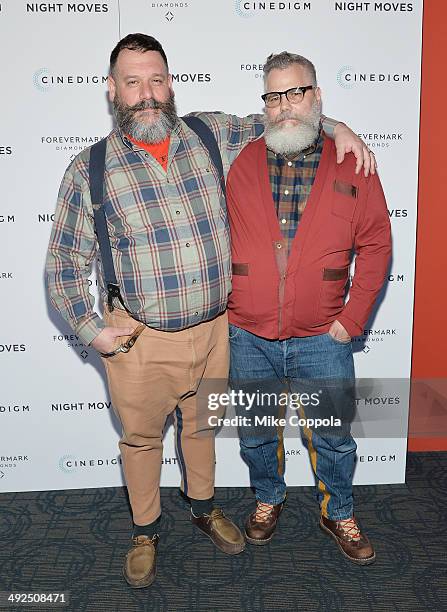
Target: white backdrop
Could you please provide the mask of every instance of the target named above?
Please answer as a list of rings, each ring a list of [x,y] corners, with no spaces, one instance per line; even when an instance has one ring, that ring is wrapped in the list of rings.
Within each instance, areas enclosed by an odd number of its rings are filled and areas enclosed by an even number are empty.
[[[112,122],[106,96],[107,59],[118,39],[131,32],[146,32],[160,40],[168,54],[180,115],[193,110],[221,110],[242,115],[261,111],[262,64],[268,54],[284,50],[304,54],[314,62],[323,92],[325,113],[348,123],[376,153],[392,222],[394,247],[393,261],[380,306],[361,337],[354,341],[357,376],[401,379],[398,385],[375,382],[364,397],[359,389],[357,405],[378,422],[392,414],[401,427],[401,435],[391,433],[359,438],[355,483],[388,483],[404,481],[412,322],[417,186],[422,2],[336,2],[329,0],[302,2],[244,2],[240,0],[193,0],[186,2],[155,2],[144,0],[32,3],[19,0],[0,0],[0,44],[3,86],[0,143],[1,198],[0,212],[0,491],[40,490],[122,485],[117,443],[120,432],[107,393],[102,366],[93,349],[83,346],[47,301],[43,283],[43,267],[59,183],[67,165],[79,151],[110,132]],[[247,485],[247,471],[239,456],[237,439],[217,439],[217,486]],[[298,437],[287,439],[287,481],[293,486],[313,483],[307,455]],[[171,430],[166,434],[162,485],[178,485],[179,477]]]

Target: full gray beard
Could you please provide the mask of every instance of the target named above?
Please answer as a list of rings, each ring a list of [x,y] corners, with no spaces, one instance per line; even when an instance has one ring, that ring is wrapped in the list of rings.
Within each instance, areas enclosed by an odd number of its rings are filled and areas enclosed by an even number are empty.
[[[143,101],[133,106],[129,106],[121,102],[121,100],[116,96],[113,104],[117,124],[121,131],[130,136],[134,139],[144,143],[153,144],[164,141],[170,134],[178,119],[176,107],[173,94],[171,95],[167,102],[158,102],[153,99]],[[159,116],[152,123],[147,123],[136,118],[138,112],[149,108],[160,110]]]
[[[314,143],[317,138],[320,128],[321,108],[321,104],[315,99],[311,108],[308,114],[304,116],[300,116],[292,111],[286,111],[277,117],[275,121],[270,121],[264,112],[264,126],[265,124],[264,138],[269,149],[276,153],[284,155],[295,155],[308,148]],[[278,124],[278,120],[287,118],[296,118],[301,122],[296,126],[289,126]]]

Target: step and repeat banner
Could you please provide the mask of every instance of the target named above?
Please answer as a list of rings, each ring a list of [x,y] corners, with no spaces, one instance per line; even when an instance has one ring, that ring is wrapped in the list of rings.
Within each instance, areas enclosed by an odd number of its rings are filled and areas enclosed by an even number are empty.
[[[113,125],[105,88],[110,52],[120,38],[131,32],[144,32],[159,38],[167,52],[180,115],[195,110],[218,110],[242,115],[262,111],[262,66],[268,54],[285,50],[305,55],[315,63],[326,114],[349,124],[376,154],[393,229],[393,260],[379,303],[362,336],[354,339],[358,384],[356,398],[359,415],[352,427],[358,444],[356,484],[404,482],[411,346],[416,219],[422,12],[422,2],[251,1],[233,0],[189,0],[185,2],[155,2],[147,0],[105,0],[101,2],[25,2],[21,0],[0,0],[0,43],[3,87],[0,144],[1,197],[0,208],[0,491],[16,491],[118,486],[124,482],[117,443],[121,432],[107,392],[103,367],[94,350],[85,346],[49,304],[44,287],[44,263],[60,180],[67,165],[80,151],[106,135]],[[237,438],[220,435],[217,441],[217,486],[247,486],[248,472],[240,457]],[[313,484],[308,457],[297,430],[286,436],[287,480],[290,485]],[[161,484],[175,486],[180,480],[171,427],[167,427]],[[96,278],[91,276],[92,293],[96,293]]]

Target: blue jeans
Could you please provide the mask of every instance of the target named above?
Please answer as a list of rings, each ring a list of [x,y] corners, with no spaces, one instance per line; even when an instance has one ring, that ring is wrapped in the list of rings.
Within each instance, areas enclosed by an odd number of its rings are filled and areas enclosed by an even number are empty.
[[[251,416],[251,425],[239,427],[241,455],[249,467],[251,486],[255,489],[257,499],[263,502],[276,505],[285,500],[286,486],[284,478],[285,460],[282,428],[275,425],[258,427],[253,426],[254,416],[265,417],[285,417],[285,401],[269,402],[266,398],[282,397],[289,401],[301,395],[295,407],[299,409],[299,416],[308,419],[322,419],[339,418],[342,426],[302,426],[301,435],[308,449],[317,485],[317,497],[322,514],[333,521],[352,517],[353,511],[352,480],[357,446],[350,432],[350,426],[355,410],[354,382],[355,378],[351,343],[334,340],[329,334],[281,340],[267,340],[230,324],[230,384],[233,390],[252,394],[253,405],[248,411],[246,405],[237,404],[236,411],[239,416]],[[264,394],[264,399],[260,399],[260,393]]]

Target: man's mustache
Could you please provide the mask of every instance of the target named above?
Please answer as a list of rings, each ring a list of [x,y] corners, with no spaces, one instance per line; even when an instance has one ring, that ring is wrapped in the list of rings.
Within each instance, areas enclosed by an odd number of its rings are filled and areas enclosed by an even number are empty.
[[[127,106],[128,111],[136,112],[145,110],[150,109],[162,109],[165,107],[166,103],[156,101],[155,99],[151,99],[147,100],[144,100],[132,106]]]
[[[291,111],[283,111],[276,117],[275,122],[279,122],[285,120],[291,120],[289,119],[303,121],[303,118],[296,114]]]

